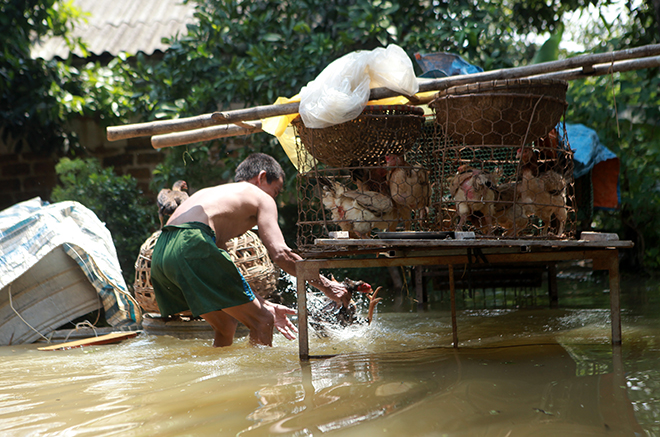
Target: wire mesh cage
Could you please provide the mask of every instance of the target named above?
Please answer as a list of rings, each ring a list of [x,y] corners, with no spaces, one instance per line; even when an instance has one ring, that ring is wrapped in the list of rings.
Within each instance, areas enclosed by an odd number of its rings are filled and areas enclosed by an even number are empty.
[[[567,84],[560,81],[545,82],[517,80],[510,83],[511,88],[499,83],[463,88],[473,94],[486,89],[484,100],[473,99],[462,110],[443,101],[448,95],[451,101],[459,91],[450,89],[438,94],[430,106],[434,111],[413,135],[415,142],[402,150],[385,146],[365,160],[318,162],[308,171],[298,175],[298,248],[303,251],[317,251],[314,241],[318,238],[328,238],[333,231],[346,231],[351,238],[371,238],[399,231],[428,232],[474,231],[478,238],[572,238],[575,233],[575,197],[573,191],[573,157],[561,122],[566,106],[564,99]],[[299,151],[308,152],[307,138],[298,134]],[[351,145],[353,137],[344,135],[342,142]],[[445,113],[439,107],[452,109]],[[398,129],[412,129],[409,125]]]
[[[436,123],[434,140],[441,146],[434,150],[438,175],[430,207],[434,212],[434,228],[445,230],[472,231],[480,238],[566,239],[574,237],[576,225],[573,171],[573,156],[564,131],[551,130],[547,136],[521,146],[493,145],[472,146],[456,143],[440,132]]]
[[[440,174],[431,207],[437,212],[436,223],[441,229],[471,230],[483,237],[550,238],[569,238],[575,235],[575,200],[573,186],[573,159],[565,129],[557,128],[566,110],[565,96],[568,85],[566,81],[542,79],[517,79],[480,83],[450,88],[437,94],[430,106],[435,113],[433,140],[437,143],[432,147]]]

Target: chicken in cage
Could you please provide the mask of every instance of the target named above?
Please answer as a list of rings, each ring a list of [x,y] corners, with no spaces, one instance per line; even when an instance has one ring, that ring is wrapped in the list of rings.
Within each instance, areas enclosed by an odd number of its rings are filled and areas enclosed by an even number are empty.
[[[402,155],[387,155],[381,165],[341,168],[320,168],[302,178],[299,202],[301,215],[312,220],[300,220],[299,224],[317,221],[329,231],[337,228],[348,233],[351,238],[370,238],[374,232],[383,231],[391,232],[400,228],[406,230],[423,227],[423,223],[427,220],[430,201],[431,189],[428,170],[421,166],[408,163]]]
[[[572,190],[573,179],[572,153],[566,142],[560,140],[555,128],[546,137],[521,147],[499,146],[475,146],[445,147],[442,151],[442,158],[447,164],[447,177],[443,189],[445,194],[435,207],[443,210],[456,231],[471,230],[484,237],[515,237],[566,238],[574,232],[574,198]],[[442,225],[447,228],[447,219]]]

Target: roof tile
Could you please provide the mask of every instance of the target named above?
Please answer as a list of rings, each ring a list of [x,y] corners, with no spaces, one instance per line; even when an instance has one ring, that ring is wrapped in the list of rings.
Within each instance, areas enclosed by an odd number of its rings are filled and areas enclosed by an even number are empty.
[[[72,31],[72,36],[82,38],[90,52],[95,55],[109,53],[114,56],[123,51],[133,54],[140,52],[150,55],[159,50],[164,51],[168,46],[162,43],[162,39],[187,32],[187,24],[194,23],[194,3],[183,4],[182,0],[74,0],[74,5],[89,14],[86,23],[78,23]],[[38,43],[32,48],[32,56],[36,58],[51,59],[55,57],[66,58],[70,52],[62,38],[52,38]],[[74,51],[75,56],[83,56],[79,51]]]

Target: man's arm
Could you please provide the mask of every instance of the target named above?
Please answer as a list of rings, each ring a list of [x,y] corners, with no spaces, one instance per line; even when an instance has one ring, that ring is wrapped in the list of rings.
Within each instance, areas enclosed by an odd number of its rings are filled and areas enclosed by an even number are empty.
[[[288,247],[285,241],[278,223],[278,217],[277,206],[273,198],[264,193],[263,198],[259,200],[259,204],[257,216],[257,222],[259,230],[259,235],[274,263],[292,276],[296,276],[295,262],[303,259]],[[317,279],[309,281],[312,285],[322,291],[326,296],[332,300],[347,306],[350,300],[350,294],[344,285],[336,281],[331,280],[321,275]]]

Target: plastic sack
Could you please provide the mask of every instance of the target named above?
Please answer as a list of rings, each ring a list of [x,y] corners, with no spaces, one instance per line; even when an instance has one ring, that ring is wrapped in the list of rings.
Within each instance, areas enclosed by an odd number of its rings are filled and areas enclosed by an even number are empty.
[[[300,114],[306,127],[313,128],[322,128],[352,120],[360,114],[368,102],[371,88],[384,87],[404,95],[415,95],[419,89],[412,62],[403,49],[395,45],[391,45],[386,48],[378,48],[371,51],[358,51],[350,53],[332,62],[312,81],[302,88],[300,95]]]

